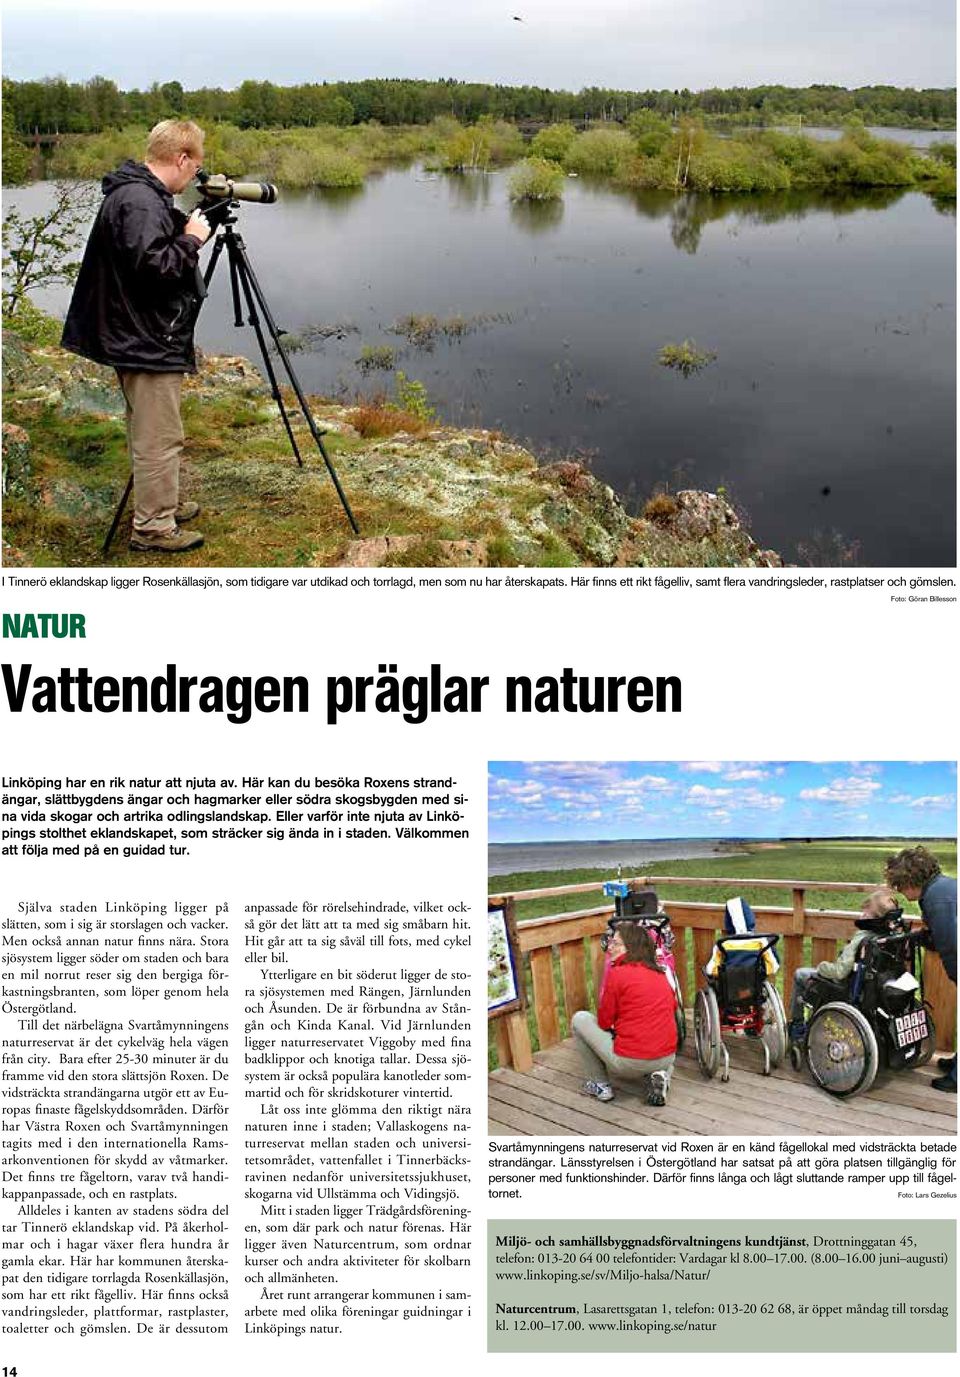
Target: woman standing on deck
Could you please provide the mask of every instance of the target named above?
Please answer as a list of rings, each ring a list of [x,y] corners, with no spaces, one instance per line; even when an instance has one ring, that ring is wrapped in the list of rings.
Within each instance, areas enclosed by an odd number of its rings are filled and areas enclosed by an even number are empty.
[[[659,1106],[665,1104],[677,1048],[674,991],[658,963],[652,936],[639,924],[621,923],[610,947],[613,963],[605,980],[596,1018],[586,1010],[575,1013],[571,1027],[587,1078],[583,1091],[604,1103],[615,1098],[608,1077],[612,1074],[624,1080],[647,1080],[647,1103]]]

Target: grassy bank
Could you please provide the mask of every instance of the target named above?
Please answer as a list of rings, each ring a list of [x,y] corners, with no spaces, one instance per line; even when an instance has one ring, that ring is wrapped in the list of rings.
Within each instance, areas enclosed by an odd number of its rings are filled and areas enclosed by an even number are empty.
[[[792,902],[791,889],[752,888],[750,880],[769,879],[813,882],[806,892],[806,907],[858,911],[863,896],[855,893],[834,893],[816,888],[816,881],[882,883],[885,858],[908,842],[878,839],[872,840],[793,842],[775,846],[744,843],[744,854],[727,854],[690,860],[669,860],[650,862],[647,868],[651,874],[708,878],[713,875],[738,881],[737,885],[686,886],[672,885],[661,889],[660,898],[722,903],[738,894],[756,906],[789,906]],[[612,879],[609,868],[521,872],[489,878],[488,893],[497,895],[522,890]],[[521,920],[599,906],[605,902],[599,891],[525,901],[517,905],[517,918]],[[945,872],[955,876],[957,870],[957,842],[930,841],[926,843],[936,856]],[[534,1049],[539,1046],[532,1004],[532,979],[527,968],[528,1024]],[[568,1035],[558,958],[554,962],[562,1037]],[[695,977],[692,943],[688,943],[688,988],[692,989]],[[488,1053],[490,1070],[498,1065],[491,1031]],[[918,914],[917,904],[901,901],[906,913]],[[805,943],[804,961],[811,962],[810,942]],[[588,962],[588,992],[593,998],[592,979]]]
[[[275,129],[243,128],[227,123],[214,124],[207,133],[206,166],[275,182],[286,188],[361,186],[368,175],[388,165],[420,158],[428,168],[452,172],[483,171],[515,163],[530,154],[565,173],[604,179],[623,187],[699,192],[769,192],[800,188],[915,187],[947,200],[956,194],[956,152],[954,144],[941,143],[922,154],[904,144],[872,136],[861,123],[850,123],[839,140],[823,141],[766,128],[738,130],[735,137],[727,137],[688,118],[677,124],[645,110],[630,117],[625,126],[604,123],[579,132],[570,123],[542,127],[528,144],[515,124],[486,116],[470,125],[444,115],[425,125],[383,126],[375,123]],[[65,136],[48,161],[46,176],[97,177],[128,157],[141,158],[147,126],[133,125],[99,134]]]

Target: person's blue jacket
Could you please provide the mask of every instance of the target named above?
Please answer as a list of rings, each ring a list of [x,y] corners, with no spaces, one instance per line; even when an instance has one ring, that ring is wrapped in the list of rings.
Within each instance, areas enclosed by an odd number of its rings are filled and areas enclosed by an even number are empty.
[[[940,957],[947,975],[955,984],[957,980],[957,879],[941,873],[928,882],[920,896],[919,903],[922,917],[931,934],[934,948]]]

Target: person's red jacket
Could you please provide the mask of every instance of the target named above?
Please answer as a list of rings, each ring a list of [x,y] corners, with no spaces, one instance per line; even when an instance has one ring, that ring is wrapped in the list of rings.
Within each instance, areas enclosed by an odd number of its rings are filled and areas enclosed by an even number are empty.
[[[621,1057],[650,1060],[670,1055],[677,1051],[677,1032],[675,1018],[675,996],[666,976],[639,963],[626,963],[621,957],[609,970],[598,1009],[598,1024],[602,1029],[614,1031],[614,1052]]]

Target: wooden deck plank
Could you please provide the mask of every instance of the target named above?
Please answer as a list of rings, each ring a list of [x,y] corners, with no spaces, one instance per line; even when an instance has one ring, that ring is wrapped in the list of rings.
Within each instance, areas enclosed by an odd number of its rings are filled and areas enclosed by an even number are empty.
[[[693,1133],[715,1136],[732,1131],[751,1132],[755,1116],[744,1117],[717,1093],[716,1088],[706,1096],[692,1094],[685,1086],[671,1089],[667,1107],[647,1107],[642,1097],[632,1090],[618,1087],[617,1099],[602,1106],[604,1117],[631,1125],[632,1131],[650,1135],[661,1135],[666,1132]],[[538,1064],[530,1074],[572,1095],[580,1095],[581,1077],[567,1068]],[[791,1133],[798,1130],[799,1124],[788,1126]]]
[[[680,1125],[681,1129],[715,1135],[733,1132],[757,1134],[760,1121],[755,1104],[743,1105],[738,1097],[729,1095],[730,1084],[725,1085],[718,1080],[709,1081],[701,1076],[698,1069],[687,1067],[675,1072],[668,1103],[685,1114],[686,1122]],[[788,1104],[777,1107],[774,1121],[768,1101],[765,1105],[767,1131],[800,1132],[811,1129],[809,1105]],[[550,1068],[570,1078],[570,1085],[578,1086],[582,1073],[566,1045],[552,1049],[549,1061]],[[630,1086],[618,1086],[618,1098],[630,1100],[637,1094]],[[541,1061],[534,1067],[534,1075],[545,1063]],[[832,1128],[821,1131],[836,1131]]]
[[[542,1121],[550,1122],[553,1133],[574,1132],[593,1135],[609,1131],[607,1119],[589,1113],[591,1105],[601,1108],[598,1102],[582,1096],[583,1108],[572,1109],[550,1097],[531,1092],[524,1078],[520,1088],[507,1081],[505,1077],[518,1074],[504,1071],[490,1091],[491,1103],[501,1115],[505,1106],[510,1107],[535,1116]]]
[[[934,1125],[929,1114],[913,1109],[903,1109],[880,1102],[870,1101],[866,1094],[846,1102],[830,1097],[809,1081],[792,1085],[785,1081],[745,1073],[732,1067],[730,1082],[723,1088],[738,1100],[744,1109],[750,1106],[762,1124],[767,1115],[783,1117],[789,1112],[806,1130],[842,1136],[851,1134],[939,1132],[946,1128],[944,1124]],[[678,1074],[692,1078],[699,1075],[699,1070],[684,1061]]]
[[[533,1135],[663,1136],[678,1133],[759,1136],[813,1134],[829,1136],[952,1136],[956,1135],[956,1102],[929,1088],[937,1068],[929,1066],[902,1073],[884,1073],[869,1092],[850,1101],[835,1099],[819,1089],[806,1072],[797,1074],[785,1063],[765,1078],[759,1070],[761,1060],[757,1047],[731,1039],[727,1044],[731,1057],[731,1079],[727,1083],[702,1077],[689,1038],[677,1061],[667,1106],[647,1106],[642,1088],[616,1082],[616,1099],[605,1104],[582,1095],[583,1073],[572,1038],[536,1054],[530,1071],[501,1069],[489,1076],[491,1132],[518,1132]]]
[[[497,1136],[502,1136],[511,1135],[514,1131],[511,1126],[497,1119],[488,1116],[487,1131],[488,1135]]]
[[[681,1057],[676,1066],[669,1100],[674,1101],[685,1092],[691,1109],[700,1110],[705,1101],[711,1103],[716,1124],[709,1132],[719,1134],[734,1132],[758,1134],[770,1132],[840,1134],[858,1131],[882,1132],[884,1126],[880,1122],[852,1123],[833,1108],[833,1103],[814,1086],[796,1086],[796,1093],[782,1093],[772,1100],[768,1080],[755,1072],[732,1073],[729,1083],[704,1078],[695,1063]],[[562,1064],[573,1073],[577,1069],[571,1059]]]
[[[956,1133],[956,1101],[930,1088],[930,1082],[938,1073],[935,1067],[928,1067],[902,1072],[881,1072],[869,1091],[849,1101],[829,1099],[828,1103],[854,1111],[860,1106],[871,1105],[873,1112],[891,1114],[903,1125],[915,1125],[913,1131]],[[806,1086],[821,1102],[825,1095],[814,1083],[807,1069],[798,1074],[785,1062],[772,1071],[769,1082],[777,1081],[777,1096],[784,1086]],[[731,1069],[755,1067],[760,1055],[747,1044],[730,1040],[726,1043],[731,1057]],[[696,1062],[688,1041],[681,1059]],[[939,1126],[934,1130],[930,1117],[935,1119]]]
[[[507,1126],[507,1131],[511,1134],[519,1133],[539,1137],[549,1137],[558,1136],[557,1126],[550,1121],[541,1119],[534,1115],[507,1104],[491,1103],[499,1121]]]

